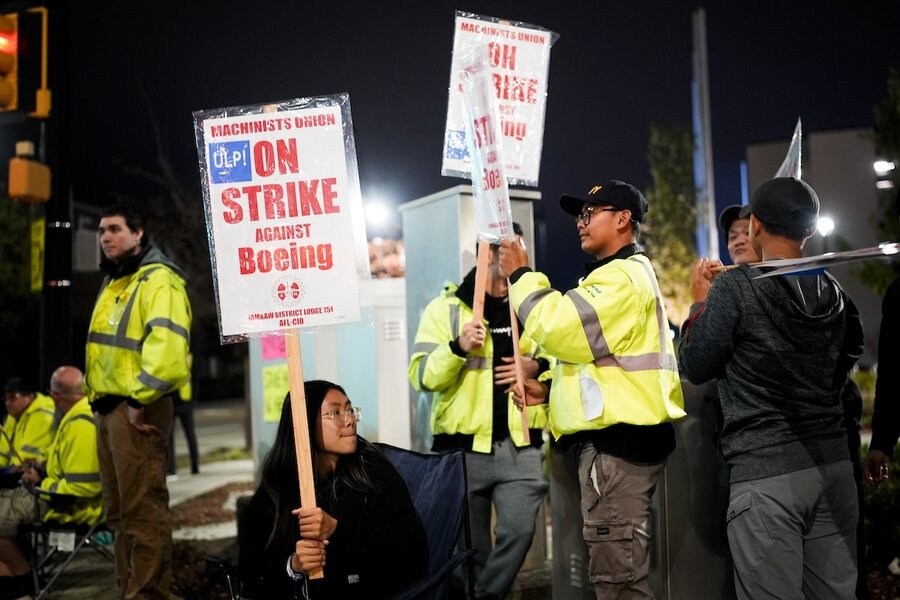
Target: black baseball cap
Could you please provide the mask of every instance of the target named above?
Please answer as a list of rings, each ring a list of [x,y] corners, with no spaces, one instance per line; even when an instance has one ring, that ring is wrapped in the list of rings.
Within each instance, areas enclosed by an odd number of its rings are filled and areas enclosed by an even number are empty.
[[[579,215],[584,204],[609,205],[621,209],[630,210],[633,220],[641,223],[649,207],[647,200],[639,190],[630,184],[617,180],[610,180],[600,185],[592,186],[583,196],[561,195],[560,204],[564,211],[575,216]]]
[[[719,217],[719,223],[722,230],[727,234],[734,221],[743,218],[748,218],[746,217],[741,217],[740,213],[743,207],[744,206],[735,204],[726,207],[721,213]]]
[[[6,381],[4,388],[4,392],[8,392],[28,394],[34,394],[37,388],[23,378],[19,377],[12,377]]]
[[[761,185],[754,193],[749,204],[740,211],[740,218],[744,218],[752,214],[765,225],[774,225],[801,232],[805,232],[817,224],[820,203],[816,193],[807,183],[792,177],[782,177],[773,179]]]

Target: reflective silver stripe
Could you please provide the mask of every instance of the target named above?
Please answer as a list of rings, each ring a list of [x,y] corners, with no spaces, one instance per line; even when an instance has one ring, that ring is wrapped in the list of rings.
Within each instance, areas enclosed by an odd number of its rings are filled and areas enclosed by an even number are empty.
[[[29,445],[23,445],[20,449],[24,452],[34,453],[36,454],[40,454],[41,449],[38,447],[33,446]]]
[[[62,479],[74,483],[94,483],[100,481],[100,473],[63,473]]]
[[[139,351],[142,345],[142,341],[129,339],[124,337],[120,338],[115,335],[104,334],[93,332],[88,333],[88,341],[99,344],[121,348],[128,350]]]
[[[659,330],[660,340],[660,351],[665,353],[666,341],[669,331],[662,298],[661,294],[655,274],[651,266],[644,261],[634,258],[629,259],[642,265],[648,278],[652,284],[656,302],[656,313]]]
[[[51,485],[49,490],[47,490],[51,493],[55,493],[58,487],[59,483],[59,481],[56,481]]]
[[[450,328],[451,334],[454,338],[458,336],[459,326],[459,319],[460,309],[458,305],[450,305],[449,310],[450,324]]]
[[[146,323],[143,336],[145,340],[153,327],[163,327],[186,339],[190,344],[190,332],[183,327],[166,318],[157,318],[151,320]]]
[[[660,291],[654,274],[651,267],[640,259],[630,258],[633,262],[638,262],[644,269],[653,287],[656,305],[655,309],[659,331],[660,343],[660,352],[630,356],[618,356],[610,354],[596,358],[593,363],[599,367],[616,367],[626,371],[660,370],[677,371],[677,361],[674,355],[669,354],[665,351],[668,332],[668,324],[666,320]]]
[[[126,335],[131,313],[133,309],[133,305],[138,295],[138,290],[141,283],[148,280],[149,276],[161,267],[154,267],[144,272],[136,282],[128,300],[128,302],[120,318],[117,330],[115,336],[116,343],[108,344],[128,349],[140,350],[142,342],[128,339]],[[132,343],[137,345],[133,348],[129,347]]]
[[[676,371],[677,369],[675,356],[666,354],[667,353],[650,353],[632,356],[617,356],[609,355],[595,360],[594,364],[599,367],[616,367],[626,371],[663,370]]]
[[[593,356],[595,360],[599,358],[610,354],[610,350],[603,334],[602,329],[596,309],[575,290],[571,290],[565,294],[573,303],[581,320],[583,329]]]
[[[72,417],[67,423],[67,425],[77,420],[83,420],[87,421],[92,424],[96,423],[95,422],[93,417],[89,415],[84,414],[80,414]]]
[[[485,369],[489,367],[488,363],[488,359],[485,357],[471,357],[467,358],[463,366],[463,369],[472,370]]]
[[[415,343],[413,349],[413,353],[417,353],[421,352],[430,353],[437,349],[439,346],[439,344],[433,343]]]
[[[125,339],[127,329],[130,319],[130,315],[133,309],[133,305],[138,295],[138,290],[142,282],[146,281],[150,274],[160,267],[156,267],[148,270],[138,279],[130,296],[121,316],[116,334],[117,338]]]
[[[174,387],[172,383],[159,379],[143,370],[142,370],[136,378],[147,387],[159,391],[167,391]]]
[[[526,297],[521,304],[517,312],[517,316],[523,324],[526,322],[530,313],[541,299],[545,296],[553,292],[554,290],[550,288],[546,288],[533,292]]]

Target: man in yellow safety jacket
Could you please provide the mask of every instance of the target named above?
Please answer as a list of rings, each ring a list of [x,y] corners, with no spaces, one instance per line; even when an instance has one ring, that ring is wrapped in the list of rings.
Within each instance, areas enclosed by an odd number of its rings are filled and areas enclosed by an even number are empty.
[[[542,431],[547,421],[545,405],[526,408],[531,444],[525,443],[521,414],[510,400],[509,389],[516,382],[506,278],[497,269],[497,250],[492,246],[490,273],[484,307],[485,323],[472,320],[476,269],[471,270],[458,287],[452,284],[428,304],[420,320],[407,376],[416,390],[433,393],[430,424],[434,438],[432,450],[439,451],[461,448],[466,451],[469,512],[473,546],[476,550],[476,598],[505,598],[532,542],[537,512],[548,489],[542,466]],[[552,359],[540,351],[532,339],[522,334],[519,343],[527,376],[534,377],[547,370]],[[491,542],[491,501],[497,512],[496,542]]]
[[[3,432],[0,436],[0,468],[17,474],[21,473],[24,463],[44,461],[56,428],[55,408],[52,399],[36,391],[36,387],[28,383],[23,378],[15,377],[7,381],[4,390],[4,398],[8,414],[3,426]]]
[[[184,275],[159,249],[150,244],[143,215],[132,205],[114,205],[105,210],[98,227],[104,259],[100,265],[107,273],[93,311],[87,339],[85,389],[97,418],[98,450],[107,522],[116,533],[116,573],[124,598],[155,598],[168,596],[172,574],[171,558],[172,540],[165,475],[169,435],[173,420],[173,395],[188,381],[190,370],[188,357],[192,314],[185,288]]]
[[[546,275],[528,269],[523,251],[505,241],[500,250],[500,268],[511,276],[510,298],[528,335],[558,360],[550,392],[550,428],[564,448],[577,444],[583,534],[589,555],[589,575],[598,599],[652,597],[648,584],[650,532],[649,511],[652,494],[676,442],[671,422],[685,416],[683,399],[665,307],[654,271],[636,240],[649,203],[632,185],[616,180],[592,187],[584,196],[562,196],[561,207],[575,217],[582,248],[595,258],[577,287],[563,294],[551,288]],[[529,381],[529,401],[546,395],[546,386]]]
[[[62,365],[51,375],[50,392],[54,402],[62,417],[46,458],[46,463],[27,465],[22,476],[25,486],[0,491],[0,564],[12,575],[0,576],[0,590],[15,590],[11,597],[26,596],[34,593],[31,566],[18,545],[16,535],[18,525],[34,519],[36,493],[42,520],[62,523],[95,524],[102,519],[103,512],[95,422],[88,403],[82,391],[82,372],[75,367]]]

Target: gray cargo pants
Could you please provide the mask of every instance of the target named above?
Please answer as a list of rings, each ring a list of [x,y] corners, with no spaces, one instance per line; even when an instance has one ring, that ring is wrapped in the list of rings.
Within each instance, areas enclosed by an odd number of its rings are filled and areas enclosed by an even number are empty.
[[[858,516],[858,502],[850,461],[841,461],[769,478],[731,483],[729,505],[726,517],[728,539],[734,562],[736,592],[739,599],[793,599],[812,598],[822,600],[854,598],[857,574],[856,527]]]

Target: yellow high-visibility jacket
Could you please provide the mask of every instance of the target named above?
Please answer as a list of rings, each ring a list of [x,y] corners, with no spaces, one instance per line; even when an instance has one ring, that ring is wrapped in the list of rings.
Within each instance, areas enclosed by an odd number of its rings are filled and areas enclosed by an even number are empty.
[[[582,431],[602,429],[614,424],[653,425],[686,417],[672,339],[669,334],[668,320],[656,277],[649,260],[643,255],[635,254],[623,259],[615,259],[591,271],[577,287],[563,294],[551,288],[546,276],[537,272],[524,272],[510,288],[509,296],[528,334],[545,350],[557,359],[550,396],[550,429],[556,438]]]
[[[43,516],[44,520],[53,520],[63,523],[84,523],[95,524],[101,520],[103,513],[103,507],[97,448],[97,436],[95,423],[87,398],[82,398],[63,416],[47,458],[46,467],[47,476],[40,482],[39,497],[46,499],[53,494],[66,494],[81,498],[70,511],[49,509]]]
[[[4,430],[12,442],[12,450],[4,436],[0,452],[0,468],[5,468],[11,466],[21,466],[23,461],[43,462],[46,458],[47,452],[52,442],[56,426],[56,411],[53,399],[41,393],[35,393],[34,399],[17,419],[8,414],[5,425]]]
[[[0,436],[0,468],[5,468],[9,466],[10,458],[12,455],[9,439],[13,434],[16,424],[16,419],[13,415],[9,414],[5,418],[3,424],[2,423],[3,432]]]
[[[183,277],[175,265],[157,248],[151,247],[135,273],[114,279],[107,277],[95,304],[87,338],[85,390],[90,402],[107,395],[124,396],[146,405],[178,389],[189,380],[190,366],[188,358],[192,315]]]
[[[464,325],[473,319],[472,309],[456,296],[457,285],[449,284],[443,293],[428,304],[420,320],[408,371],[408,379],[417,391],[433,392],[430,423],[433,434],[464,434],[473,436],[473,451],[487,453],[491,451],[493,406],[493,342],[489,332],[483,346],[469,353],[467,357],[458,356],[450,348],[449,343],[461,335]],[[525,446],[521,415],[510,399],[507,420],[511,438],[516,446]],[[544,429],[547,423],[547,404],[526,407],[529,429]],[[537,359],[542,358],[553,364],[553,358],[540,350],[532,339],[523,334],[518,341],[522,355]]]

